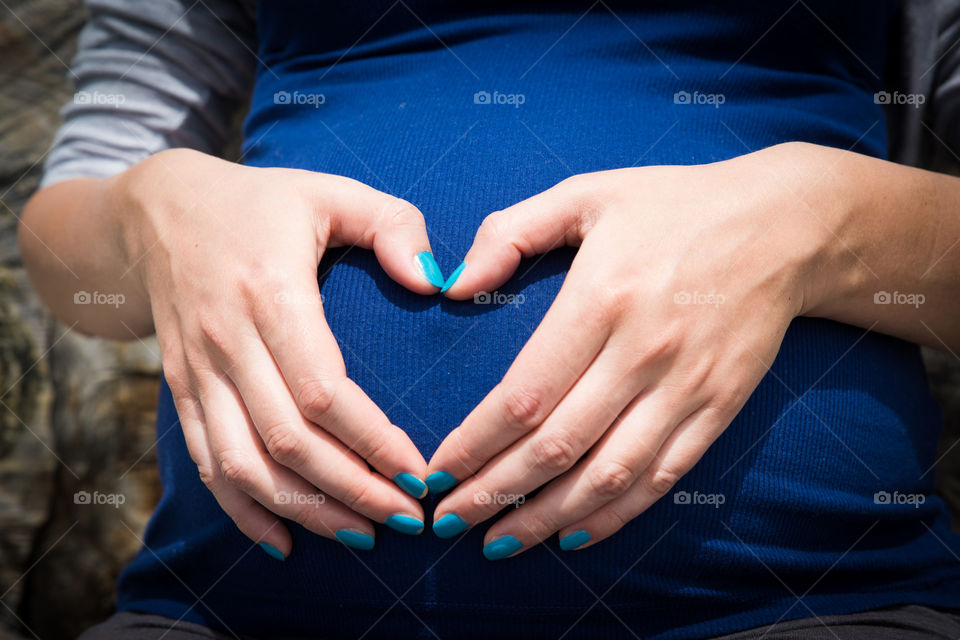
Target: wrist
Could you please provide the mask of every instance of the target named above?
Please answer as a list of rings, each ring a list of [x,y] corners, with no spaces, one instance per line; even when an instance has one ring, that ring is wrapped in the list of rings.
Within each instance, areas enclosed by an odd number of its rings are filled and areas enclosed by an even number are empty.
[[[766,159],[782,179],[784,222],[773,250],[793,260],[796,302],[795,316],[828,317],[833,307],[858,292],[871,277],[871,271],[860,259],[855,237],[850,232],[862,207],[863,196],[856,179],[863,157],[855,153],[809,143],[791,142],[772,148],[772,158]]]
[[[171,216],[180,216],[191,204],[182,197],[190,197],[196,201],[192,179],[205,173],[203,161],[211,157],[200,152],[188,149],[168,149],[154,154],[105,182],[104,186],[107,209],[111,211],[116,232],[113,239],[121,254],[125,277],[134,279],[138,288],[149,298],[150,285],[149,270],[149,254],[176,222]]]

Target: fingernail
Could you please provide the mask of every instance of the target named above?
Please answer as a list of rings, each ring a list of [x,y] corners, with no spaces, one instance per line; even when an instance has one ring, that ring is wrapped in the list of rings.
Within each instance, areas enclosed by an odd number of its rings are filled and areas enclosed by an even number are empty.
[[[413,517],[399,514],[395,514],[386,519],[385,524],[395,530],[408,535],[418,535],[423,531],[424,525],[422,521]]]
[[[467,529],[468,525],[464,520],[454,513],[449,513],[433,523],[432,528],[435,534],[441,538],[450,538],[455,536]]]
[[[285,561],[285,557],[276,547],[266,542],[262,541],[258,543],[258,544],[263,551],[273,558],[281,561]]]
[[[591,538],[590,534],[584,530],[579,530],[564,537],[559,540],[559,545],[561,549],[567,551],[575,549],[589,542]]]
[[[483,555],[489,560],[497,560],[505,558],[511,555],[521,549],[523,545],[519,540],[512,536],[506,535],[495,540],[485,545],[483,549]]]
[[[373,536],[358,532],[345,529],[336,532],[335,536],[337,540],[349,547],[362,550],[368,550],[373,549],[375,542]]]
[[[395,483],[406,492],[417,499],[424,497],[427,493],[427,485],[423,481],[409,473],[404,472],[398,474],[393,478]]]
[[[426,485],[431,493],[440,493],[454,486],[458,481],[453,475],[445,471],[438,471],[428,475],[426,479]]]
[[[417,254],[418,263],[426,279],[433,285],[437,287],[443,287],[445,283],[442,273],[432,253],[427,250]]]
[[[455,269],[442,285],[441,292],[442,293],[449,289],[456,281],[462,273],[466,266],[466,262],[461,262],[459,266]]]

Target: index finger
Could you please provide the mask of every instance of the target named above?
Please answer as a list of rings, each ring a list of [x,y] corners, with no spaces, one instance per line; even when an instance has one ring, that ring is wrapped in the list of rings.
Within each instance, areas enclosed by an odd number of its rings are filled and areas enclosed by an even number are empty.
[[[610,323],[603,305],[593,303],[578,294],[583,290],[579,279],[569,277],[541,323],[516,358],[502,380],[444,440],[429,462],[427,483],[431,491],[438,492],[475,473],[493,457],[542,424],[599,353],[610,332]]]
[[[298,302],[287,302],[288,309],[267,308],[254,311],[260,335],[276,363],[299,409],[306,418],[324,429],[415,498],[422,498],[428,492],[423,479],[426,474],[426,463],[421,453],[403,430],[392,424],[383,412],[356,383],[346,378],[344,362],[339,347],[324,318],[319,291],[314,278],[309,277],[312,287],[305,287],[292,295]]]

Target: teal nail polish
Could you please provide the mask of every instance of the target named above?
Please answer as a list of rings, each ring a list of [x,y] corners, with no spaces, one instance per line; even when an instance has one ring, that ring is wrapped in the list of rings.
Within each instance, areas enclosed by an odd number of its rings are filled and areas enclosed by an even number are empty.
[[[459,266],[455,269],[442,285],[441,292],[442,293],[449,289],[456,281],[462,273],[466,266],[466,262],[461,262]]]
[[[409,473],[403,472],[394,476],[394,482],[407,493],[418,499],[424,497],[427,493],[427,485],[418,478]]]
[[[489,560],[497,560],[505,558],[511,555],[521,549],[523,545],[519,540],[512,536],[506,535],[495,540],[485,545],[483,549],[483,555]]]
[[[579,530],[564,537],[559,540],[559,545],[561,549],[567,551],[575,549],[585,544],[590,541],[591,537],[589,533],[583,530]]]
[[[438,471],[428,475],[426,479],[426,485],[429,489],[429,491],[436,494],[445,491],[455,485],[458,481],[453,475],[445,471]]]
[[[423,531],[424,523],[419,519],[409,516],[399,514],[395,514],[386,519],[385,524],[395,530],[408,535],[418,535]]]
[[[435,534],[441,538],[451,538],[466,530],[469,526],[464,520],[454,513],[449,513],[433,523],[432,528]]]
[[[417,255],[417,259],[424,276],[433,285],[439,287],[443,287],[445,283],[442,273],[433,255],[428,251],[423,251]]]
[[[344,529],[337,531],[335,535],[336,539],[349,547],[362,550],[369,550],[374,548],[375,541],[372,536],[362,533]]]
[[[281,561],[285,561],[285,556],[274,546],[266,542],[261,541],[258,544],[263,551],[273,558]]]

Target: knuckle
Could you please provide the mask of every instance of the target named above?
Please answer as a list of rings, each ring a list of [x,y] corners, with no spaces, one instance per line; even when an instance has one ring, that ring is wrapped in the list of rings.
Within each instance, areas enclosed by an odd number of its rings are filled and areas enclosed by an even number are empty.
[[[745,392],[742,388],[736,385],[727,385],[718,391],[711,408],[708,411],[713,414],[714,419],[726,419],[726,416],[733,416],[740,410],[747,401],[749,397],[749,393]]]
[[[604,522],[602,528],[607,536],[619,530],[629,522],[630,518],[626,517],[623,513],[613,506],[609,506],[601,511]]]
[[[352,448],[354,451],[370,464],[376,467],[380,466],[386,460],[391,449],[388,445],[388,439],[383,429],[373,428],[364,433]]]
[[[477,235],[486,239],[503,238],[506,236],[505,217],[503,211],[496,211],[487,215],[482,221],[478,229]]]
[[[601,465],[593,467],[590,473],[589,479],[592,490],[601,497],[611,499],[623,494],[634,484],[637,475],[633,469],[617,461],[609,461]]]
[[[333,406],[339,381],[319,378],[301,382],[298,387],[296,401],[298,406],[306,417],[312,421],[320,420],[328,413]]]
[[[232,278],[243,295],[249,299],[259,298],[268,293],[283,289],[290,282],[290,273],[276,262],[267,260],[260,256],[251,256],[250,261],[242,266],[238,267]]]
[[[560,524],[555,517],[552,516],[547,512],[539,510],[533,510],[523,514],[523,523],[524,529],[540,543],[560,528]]]
[[[484,465],[488,459],[478,454],[472,446],[468,442],[464,435],[462,428],[458,427],[451,432],[450,442],[452,443],[452,452],[448,457],[457,461],[461,468],[473,473]],[[439,459],[435,454],[434,459]]]
[[[292,519],[299,525],[308,529],[312,529],[311,525],[313,524],[317,515],[315,506],[310,505],[299,507],[292,515]]]
[[[664,329],[655,337],[641,344],[637,344],[633,349],[625,352],[624,357],[627,369],[631,376],[641,375],[650,367],[655,366],[659,363],[667,362],[673,359],[678,351],[683,339],[680,337],[679,333],[671,329]],[[695,389],[700,387],[694,386],[689,387]]]
[[[590,231],[603,214],[604,206],[608,199],[602,196],[603,188],[597,179],[599,174],[593,173],[571,175],[556,185],[563,191],[565,199],[572,202],[579,214],[578,218],[579,234],[582,238]]]
[[[298,468],[303,465],[307,457],[307,448],[306,444],[297,431],[284,423],[265,431],[266,437],[264,443],[272,458],[282,465],[289,468]]]
[[[186,402],[190,402],[196,399],[189,377],[186,372],[185,368],[177,367],[164,369],[163,375],[171,392],[171,395],[175,403]]]
[[[425,226],[425,220],[421,211],[415,206],[409,202],[400,198],[396,198],[388,207],[391,212],[388,216],[388,221],[391,226]]]
[[[197,467],[199,475],[201,481],[208,489],[212,489],[215,485],[219,476],[211,465],[201,463],[197,463]]]
[[[713,372],[713,363],[705,358],[687,367],[682,376],[683,386],[690,389],[703,389]]]
[[[531,444],[533,462],[536,467],[550,472],[559,473],[567,470],[575,463],[578,457],[577,451],[568,435],[555,434],[533,440]]]
[[[368,482],[357,482],[346,488],[342,497],[341,502],[350,509],[354,511],[361,512],[368,510],[371,502],[371,497]]]
[[[253,475],[249,458],[247,455],[235,450],[227,450],[220,453],[218,461],[220,472],[226,482],[244,490],[252,486]]]
[[[612,284],[608,281],[594,283],[591,287],[594,292],[596,304],[586,306],[583,312],[582,322],[588,327],[595,329],[607,326],[623,312],[631,307],[634,292],[618,284]]]
[[[226,355],[232,352],[234,342],[227,334],[226,328],[221,320],[218,316],[207,313],[197,318],[197,331],[201,342],[205,347],[213,349],[215,352]]]
[[[669,492],[682,477],[683,473],[674,468],[663,465],[659,465],[646,474],[645,484],[655,495],[662,496]]]
[[[512,426],[523,432],[529,431],[538,426],[543,421],[544,401],[544,393],[537,389],[520,385],[507,387],[504,391],[504,402],[507,418],[508,426]]]
[[[557,182],[557,187],[564,189],[566,194],[572,195],[580,192],[585,185],[586,174],[574,174],[565,178],[558,183]]]

